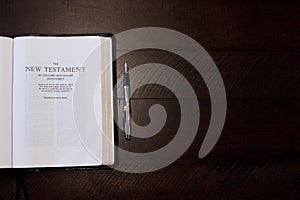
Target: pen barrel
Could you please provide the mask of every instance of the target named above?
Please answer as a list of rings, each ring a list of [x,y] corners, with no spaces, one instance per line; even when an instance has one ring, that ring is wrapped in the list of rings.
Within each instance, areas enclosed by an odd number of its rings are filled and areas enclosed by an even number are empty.
[[[131,129],[130,116],[129,109],[127,112],[127,110],[125,111],[124,109],[124,111],[125,117],[124,115],[125,121],[125,125],[124,129],[125,133],[125,137],[126,139],[130,139],[131,135]]]
[[[129,80],[127,85],[124,84],[124,124],[125,138],[129,140],[131,136],[131,127],[130,110],[130,93]]]
[[[127,72],[128,73],[124,73],[123,84],[124,87],[127,86],[129,87],[130,85],[129,73]]]

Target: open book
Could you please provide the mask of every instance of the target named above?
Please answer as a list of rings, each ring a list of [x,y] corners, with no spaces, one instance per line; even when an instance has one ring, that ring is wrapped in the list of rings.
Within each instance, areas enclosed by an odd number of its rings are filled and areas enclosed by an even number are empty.
[[[24,36],[14,38],[0,37],[0,168],[19,168],[82,166],[110,165],[114,163],[114,157],[113,96],[112,42],[111,37],[92,36]]]

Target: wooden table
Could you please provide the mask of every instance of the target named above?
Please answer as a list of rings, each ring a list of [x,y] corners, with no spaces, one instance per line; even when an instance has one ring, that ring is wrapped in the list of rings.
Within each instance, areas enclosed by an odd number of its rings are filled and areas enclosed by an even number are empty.
[[[208,51],[220,70],[226,89],[228,105],[225,126],[219,141],[211,153],[203,159],[198,158],[199,149],[207,130],[210,117],[210,100],[206,86],[202,79],[184,59],[167,52],[148,49],[132,52],[123,56],[117,60],[117,67],[128,61],[133,67],[146,63],[160,63],[168,65],[182,73],[190,82],[197,94],[201,110],[201,119],[198,133],[192,145],[182,157],[170,166],[154,172],[139,174],[125,173],[110,169],[100,169],[46,170],[42,171],[0,170],[0,199],[28,198],[33,199],[188,199],[300,199],[300,122],[300,56],[299,52],[300,42],[300,1],[265,1],[247,0],[243,1],[227,0],[155,0],[151,1],[131,0],[98,1],[94,0],[38,0],[16,1],[2,0],[0,4],[0,35],[13,35],[37,33],[42,34],[77,34],[106,32],[117,33],[134,28],[152,26],[163,27],[179,31],[189,36],[198,42]],[[169,115],[165,126],[160,133],[150,139],[134,139],[129,143],[123,140],[123,133],[119,129],[120,147],[137,152],[146,152],[161,148],[172,140],[177,131],[180,118],[180,111],[178,101],[170,91],[157,85],[149,85],[139,89],[134,95],[132,102],[134,120],[141,125],[146,125],[150,120],[146,112],[151,105],[158,103],[164,105]],[[117,71],[119,79],[123,71],[120,66]]]

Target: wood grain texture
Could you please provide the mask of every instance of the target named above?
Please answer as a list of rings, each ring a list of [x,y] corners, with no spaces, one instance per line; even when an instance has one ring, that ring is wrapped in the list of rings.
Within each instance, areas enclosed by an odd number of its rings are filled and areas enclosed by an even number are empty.
[[[298,117],[290,114],[295,113],[300,114],[299,99],[285,99],[231,99],[228,101],[226,121],[222,134],[216,146],[207,158],[211,159],[220,160],[237,161],[242,160],[246,161],[261,160],[271,160],[278,161],[288,159],[294,160],[299,158],[300,150],[299,142],[300,140]],[[134,136],[130,142],[123,140],[123,132],[119,131],[120,147],[132,152],[149,152],[157,150],[168,144],[176,136],[181,119],[179,102],[175,99],[134,99],[132,102],[132,118],[139,126],[145,126],[150,123],[149,108],[155,104],[159,104],[164,107],[168,115],[167,120],[164,126],[155,136],[148,138],[136,138]],[[191,146],[182,158],[188,160],[198,159],[198,153],[209,125],[211,113],[209,99],[198,99],[200,110],[200,117],[199,126],[196,138]],[[187,137],[191,132],[192,128],[186,127],[185,129]],[[119,104],[122,109],[123,100],[119,99]],[[186,99],[187,102],[191,100]]]
[[[300,18],[299,14],[300,0],[277,0],[269,1],[247,0],[243,1],[233,0],[116,0],[112,1],[104,0],[2,0],[0,4],[0,35],[47,34],[80,34],[106,32],[117,33],[134,28],[148,26],[156,26],[173,29],[188,35],[205,47],[217,65],[224,81],[228,100],[228,108],[225,126],[219,141],[209,156],[202,160],[198,159],[198,153],[210,121],[210,100],[206,86],[200,75],[183,59],[168,52],[149,50],[136,51],[125,55],[117,60],[117,74],[119,83],[122,72],[122,66],[125,61],[129,62],[131,68],[147,63],[155,62],[167,65],[184,75],[191,84],[198,97],[201,113],[200,123],[196,138],[191,146],[181,158],[170,166],[152,173],[136,174],[123,173],[115,170],[91,169],[56,170],[30,171],[0,170],[0,199],[25,199],[24,193],[28,192],[30,199],[244,199],[300,199],[300,149],[299,145],[300,87],[299,57],[300,37]],[[144,126],[151,122],[147,112],[151,106],[156,103],[163,105],[168,113],[168,118],[164,127],[156,136],[146,139],[134,139],[129,143],[123,140],[123,132],[119,129],[120,147],[131,151],[146,152],[161,148],[175,136],[180,118],[179,104],[172,92],[165,88],[157,85],[147,85],[134,92],[132,116],[136,123]],[[118,84],[118,102],[122,101],[121,85]],[[20,186],[22,179],[26,187],[24,192]]]
[[[230,52],[214,51],[209,53],[212,58],[217,65],[225,85],[226,93],[227,98],[290,98],[300,97],[300,53],[258,52]],[[207,87],[201,76],[194,67],[184,59],[179,56],[166,51],[148,50],[140,50],[126,54],[118,59],[117,65],[122,67],[126,61],[131,69],[147,63],[158,63],[163,64],[177,71],[184,76],[191,85],[199,98],[209,98]],[[132,98],[175,98],[174,94],[166,88],[151,84],[140,88],[133,94]],[[122,81],[123,69],[120,67],[117,70],[118,81],[117,88],[119,98],[123,98]],[[143,76],[138,77],[132,77],[133,81],[140,82]],[[196,67],[200,67],[208,64],[203,62],[199,61]],[[212,77],[212,82],[217,82],[216,77]]]
[[[191,162],[177,162],[170,166],[161,170],[152,173],[142,174],[134,174],[124,173],[112,170],[87,170],[26,172],[24,176],[31,199],[80,199],[186,199],[298,199],[299,195],[299,182],[300,184],[299,162],[286,161],[276,162],[259,162],[255,163],[243,162],[235,162],[231,163],[218,161],[205,161],[195,160]],[[14,199],[13,189],[13,183],[7,182],[5,191],[1,189],[0,194],[7,199]],[[2,173],[0,178],[6,178]]]
[[[231,0],[227,1],[211,0],[189,0],[185,1],[179,0],[158,0],[154,1],[132,0],[116,0],[112,1],[106,0],[54,0],[50,1],[42,0],[18,1],[12,1],[4,0],[1,4],[0,21],[3,26],[1,26],[1,34],[6,34],[43,33],[47,34],[66,33],[86,33],[109,32],[116,33],[137,27],[154,26],[169,28],[182,32],[190,36],[199,42],[207,49],[228,50],[275,50],[279,51],[286,50],[299,51],[299,1],[295,0],[281,1],[257,1],[249,0],[243,1]]]

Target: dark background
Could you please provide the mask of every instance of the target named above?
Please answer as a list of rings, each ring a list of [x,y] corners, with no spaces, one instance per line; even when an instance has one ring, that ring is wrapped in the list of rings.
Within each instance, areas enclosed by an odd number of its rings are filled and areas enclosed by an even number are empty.
[[[126,60],[132,67],[145,63],[155,62],[168,65],[182,73],[191,83],[198,96],[201,109],[201,119],[198,133],[194,142],[188,150],[178,161],[163,169],[151,173],[139,174],[125,173],[109,169],[63,170],[24,171],[20,170],[0,170],[0,199],[11,199],[28,197],[32,199],[182,199],[190,198],[195,199],[300,199],[300,147],[299,143],[300,139],[300,62],[299,58],[300,36],[300,1],[218,0],[113,0],[49,0],[5,0],[0,2],[0,35],[38,34],[75,34],[109,32],[116,34],[129,29],[148,26],[164,27],[179,31],[198,41],[209,53],[219,68],[226,87],[228,102],[228,108],[225,126],[219,141],[211,153],[204,159],[198,159],[198,153],[209,124],[210,112],[210,101],[206,86],[202,79],[185,60],[167,52],[148,49],[129,53],[117,60],[119,78],[122,74],[122,66]],[[139,89],[134,95],[132,102],[133,118],[139,125],[146,125],[150,121],[147,111],[151,105],[159,103],[165,106],[169,116],[166,124],[162,131],[153,138],[145,139],[133,139],[130,143],[123,140],[123,132],[119,130],[120,146],[125,149],[138,152],[147,152],[164,146],[173,138],[176,133],[180,119],[180,108],[177,100],[171,92],[165,88],[155,85],[149,85]]]

